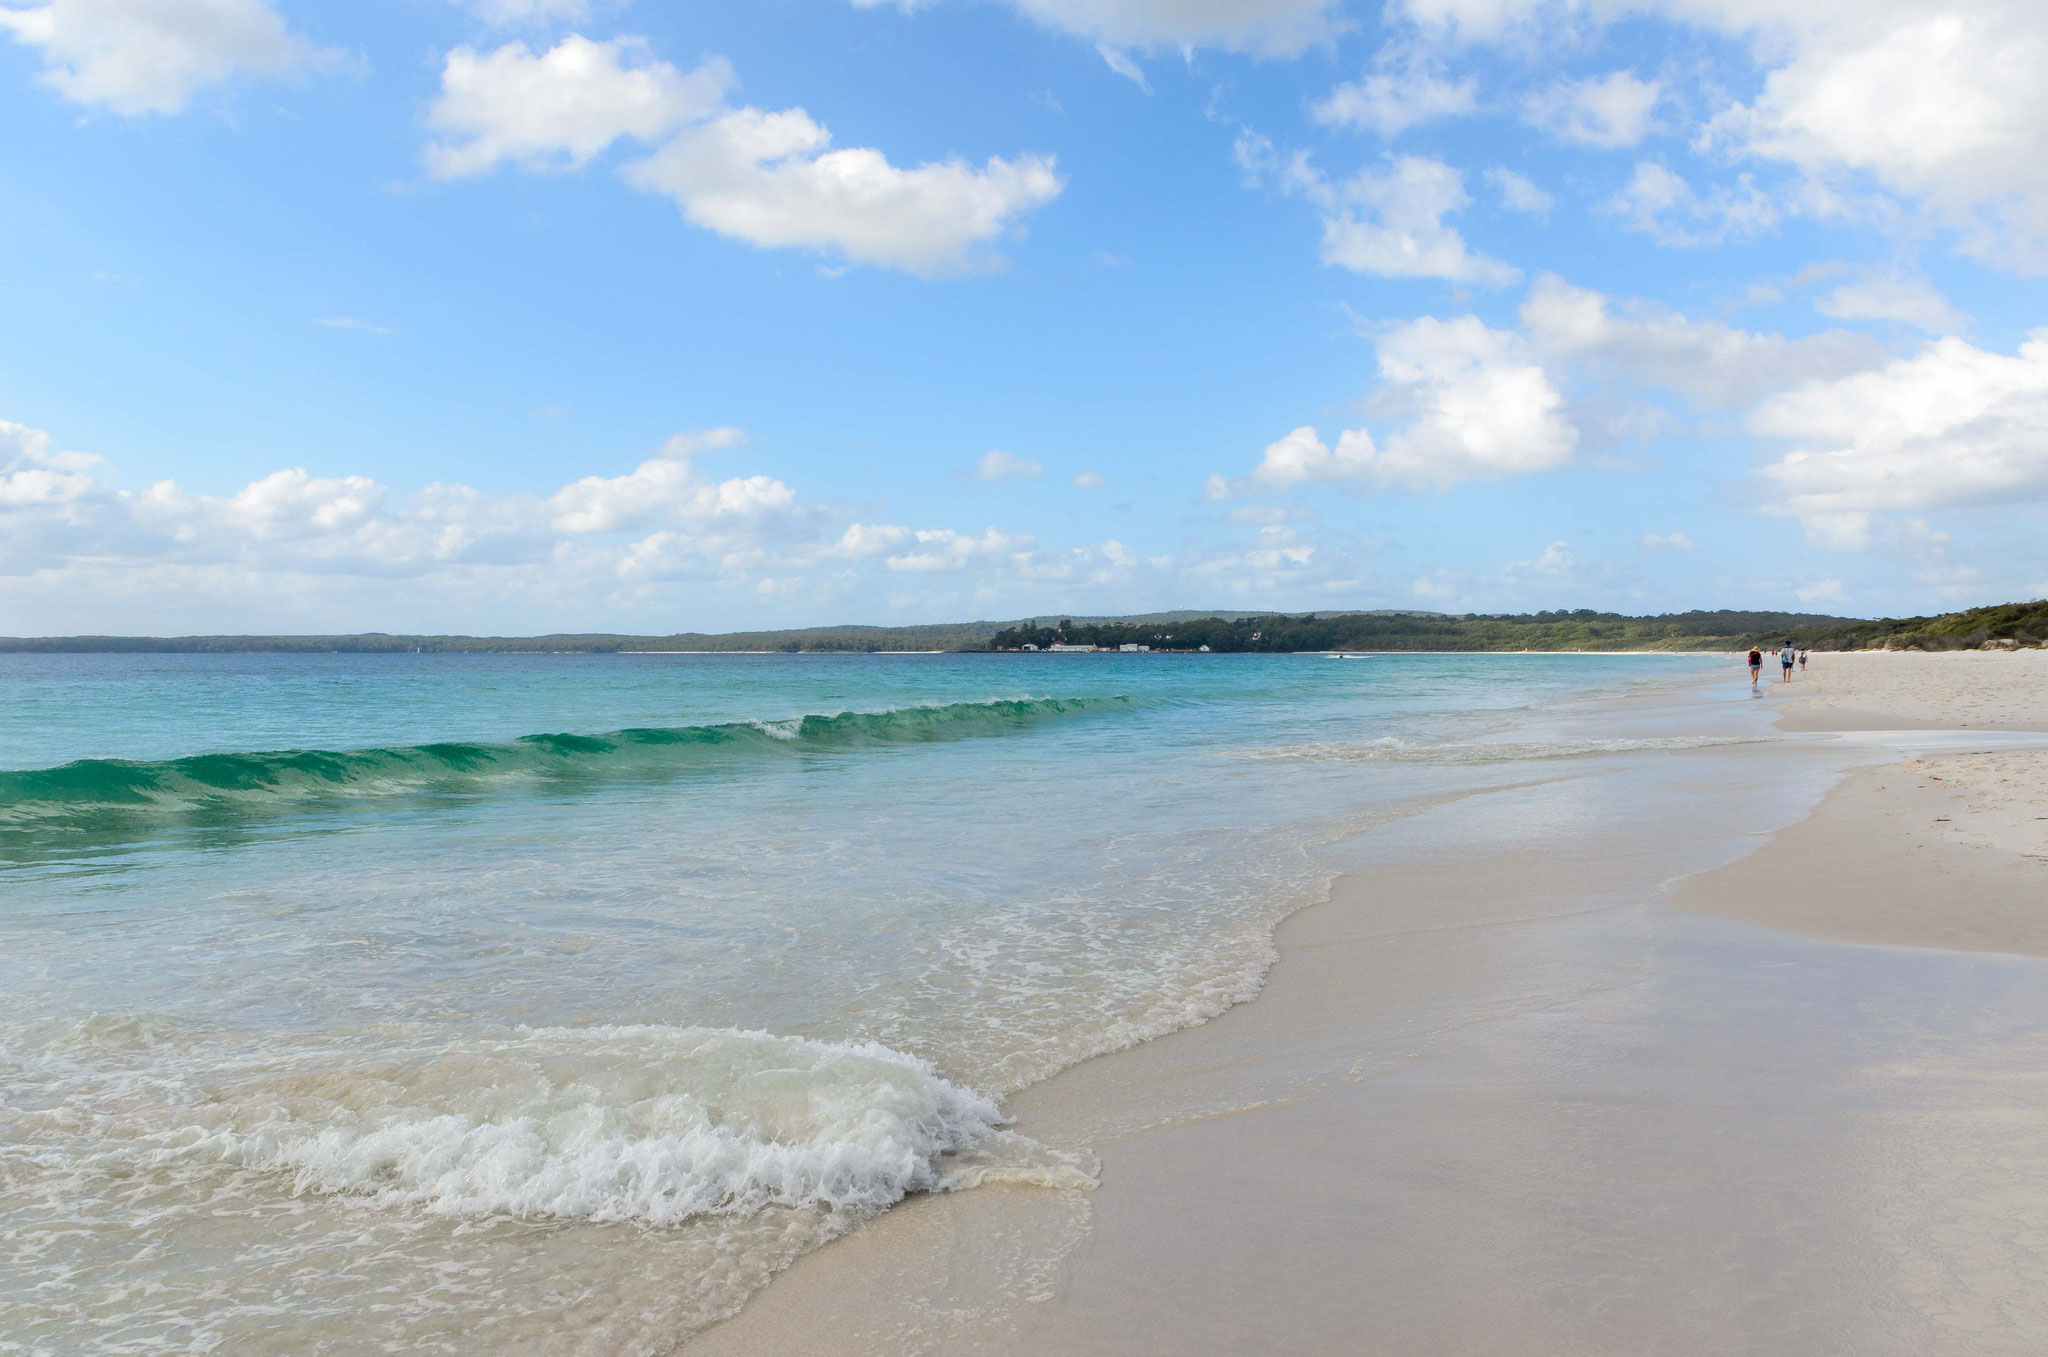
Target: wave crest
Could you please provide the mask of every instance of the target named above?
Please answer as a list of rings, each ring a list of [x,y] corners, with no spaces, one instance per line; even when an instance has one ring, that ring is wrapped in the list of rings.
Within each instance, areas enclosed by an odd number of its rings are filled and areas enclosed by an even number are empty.
[[[450,742],[341,751],[295,750],[205,754],[161,761],[83,760],[48,769],[0,771],[0,826],[18,829],[181,815],[233,817],[267,808],[374,794],[478,791],[500,783],[526,781],[569,782],[610,777],[661,776],[731,761],[873,746],[943,741],[1006,734],[1057,718],[1128,706],[1131,698],[1024,698],[809,715],[773,723],[748,721],[665,728],[632,728],[596,735],[541,733],[501,742]]]
[[[925,1061],[874,1043],[833,1043],[755,1031],[663,1026],[528,1029],[502,1041],[471,1042],[415,1062],[268,1075],[214,1090],[208,1101],[100,1123],[100,1149],[156,1166],[216,1164],[288,1177],[292,1193],[353,1196],[448,1217],[582,1220],[670,1227],[698,1217],[744,1218],[774,1207],[814,1207],[865,1218],[914,1193],[1006,1180],[1060,1187],[1093,1186],[1089,1168],[1011,1132],[993,1100],[942,1077]]]

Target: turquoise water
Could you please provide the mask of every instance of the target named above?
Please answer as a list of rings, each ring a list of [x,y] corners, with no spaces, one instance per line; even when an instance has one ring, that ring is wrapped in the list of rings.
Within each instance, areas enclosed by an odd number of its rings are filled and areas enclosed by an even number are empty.
[[[1326,844],[1405,807],[1526,776],[1532,761],[1623,755],[1658,743],[1572,723],[1574,703],[1703,673],[1712,661],[1678,656],[1134,656],[0,656],[0,990],[11,1002],[0,1028],[0,1329],[40,1345],[312,1351],[585,1333],[594,1350],[657,1349],[731,1308],[790,1258],[911,1192],[1002,1181],[1085,1186],[1091,1166],[1032,1144],[1003,1125],[1001,1098],[1081,1059],[1199,1021],[1255,994],[1276,920],[1328,887]]]

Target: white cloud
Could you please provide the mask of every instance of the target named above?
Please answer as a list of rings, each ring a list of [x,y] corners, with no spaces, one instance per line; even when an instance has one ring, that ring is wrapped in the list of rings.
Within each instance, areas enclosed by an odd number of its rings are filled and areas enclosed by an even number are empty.
[[[1661,244],[1677,247],[1700,247],[1718,244],[1732,237],[1754,235],[1775,225],[1781,214],[1779,206],[1746,175],[1739,175],[1733,185],[1719,186],[1704,198],[1682,177],[1658,162],[1638,162],[1630,181],[1602,206],[1604,211],[1621,219],[1625,227],[1648,235]]]
[[[1401,0],[1400,9],[1435,38],[1502,43],[1528,54],[1585,47],[1591,28],[1636,16],[1654,16],[1747,42],[1764,79],[1754,100],[1726,103],[1709,121],[1700,145],[1793,166],[1804,176],[1808,209],[1827,211],[1871,187],[1925,207],[1935,219],[1962,231],[1964,248],[1994,263],[2028,272],[2048,271],[2048,184],[2039,173],[2048,148],[2048,9],[2035,0],[1813,0],[1795,5],[1754,0]]]
[[[626,178],[635,186],[671,197],[691,223],[760,247],[806,248],[925,276],[965,272],[999,263],[990,246],[1019,216],[1054,199],[1063,187],[1050,156],[991,157],[979,169],[959,159],[899,169],[871,147],[830,150],[830,133],[799,109],[773,113],[744,107],[686,131],[648,159],[627,167]]]
[[[1795,595],[1801,602],[1809,605],[1838,604],[1846,598],[1846,591],[1841,580],[1829,576],[1795,589]]]
[[[2048,268],[2048,189],[2038,171],[2048,157],[2048,45],[2048,11],[2032,0],[1949,0],[1938,7],[1904,2],[1826,5],[1753,12],[1726,0],[1703,8],[1724,27],[1757,30],[1761,53],[1785,52],[1753,103],[1724,110],[1709,130],[1713,142],[1788,163],[1825,183],[1863,174],[1891,191],[1922,200],[1959,225],[1976,228],[1967,242],[1978,254],[2029,270]]]
[[[1514,282],[1520,270],[1469,250],[1459,232],[1443,223],[1443,217],[1469,205],[1458,171],[1439,161],[1405,155],[1395,159],[1387,175],[1374,175],[1364,170],[1340,188],[1340,211],[1324,220],[1323,262],[1385,277],[1418,277],[1499,286]]]
[[[1687,533],[1681,532],[1662,534],[1645,532],[1639,539],[1639,545],[1642,549],[1652,551],[1671,551],[1683,553],[1690,553],[1696,551],[1696,545]]]
[[[1617,149],[1636,145],[1655,129],[1654,110],[1663,92],[1659,82],[1641,80],[1624,69],[1603,77],[1561,81],[1532,96],[1524,105],[1525,116],[1533,124],[1566,141],[1604,149]]]
[[[859,559],[886,554],[910,539],[912,535],[911,529],[896,525],[865,525],[857,522],[850,525],[833,546],[833,553],[855,559]]]
[[[1521,325],[1533,350],[1550,359],[1595,364],[1628,381],[1648,383],[1674,390],[1709,408],[1735,408],[1808,380],[1836,378],[1874,366],[1882,357],[1882,347],[1866,336],[1836,330],[1798,339],[1737,329],[1719,321],[1697,321],[1642,301],[1615,303],[1599,292],[1577,287],[1552,274],[1544,274],[1534,282],[1520,312]]]
[[[1879,274],[1840,285],[1814,303],[1815,309],[1823,315],[1852,320],[1898,320],[1933,334],[1947,334],[1962,329],[1967,322],[1937,289],[1923,279],[1895,274]]]
[[[117,488],[94,456],[56,451],[46,434],[0,422],[0,569],[17,627],[36,617],[64,630],[105,629],[114,618],[133,628],[246,629],[258,617],[273,626],[390,627],[394,611],[422,603],[475,627],[479,608],[530,630],[539,615],[587,626],[594,615],[635,616],[646,630],[672,624],[680,601],[698,621],[721,609],[735,624],[760,617],[753,609],[764,597],[832,607],[864,583],[923,576],[934,582],[899,601],[901,608],[952,616],[1008,598],[1015,606],[1046,604],[1049,591],[1123,588],[1139,570],[1168,571],[1172,557],[1143,559],[1122,541],[1043,549],[1029,536],[993,526],[976,533],[853,520],[769,475],[713,477],[700,466],[705,454],[743,441],[733,428],[679,435],[624,474],[583,476],[548,493],[487,494],[466,486],[436,484],[406,495],[363,475],[320,475],[301,467],[274,471],[225,494],[194,493],[168,480],[136,492]]]
[[[293,74],[325,55],[292,33],[266,0],[54,0],[31,7],[0,7],[0,29],[10,30],[17,41],[40,48],[46,69],[40,79],[71,100],[128,115],[179,113],[199,91],[240,74],[277,77]]]
[[[1563,399],[1541,366],[1530,360],[1516,338],[1468,316],[1449,321],[1423,318],[1394,331],[1378,343],[1381,374],[1417,413],[1413,424],[1388,438],[1377,477],[1414,488],[1446,488],[1457,481],[1529,474],[1558,468],[1570,461],[1578,433],[1563,416]]]
[[[2012,356],[1985,351],[1954,337],[1933,341],[1914,356],[1836,380],[1815,382],[1765,401],[1748,418],[1751,431],[1793,444],[1786,456],[1762,469],[1779,494],[1771,510],[1799,516],[1813,540],[1842,549],[1859,549],[1872,541],[1874,511],[2048,499],[2048,331],[2038,329]]]
[[[1312,426],[1302,426],[1268,445],[1251,478],[1260,487],[1282,490],[1305,484],[1371,480],[1375,469],[1376,450],[1370,433],[1364,429],[1341,433],[1335,450],[1324,444]]]
[[[1554,205],[1554,198],[1525,175],[1502,167],[1493,167],[1485,171],[1485,179],[1499,191],[1502,206],[1508,210],[1537,215],[1547,214]]]
[[[1083,471],[1073,476],[1071,483],[1078,488],[1089,489],[1100,488],[1107,482],[1101,473],[1093,471]]]
[[[889,570],[917,573],[960,571],[987,559],[1014,558],[1030,553],[1033,543],[1029,537],[1013,536],[990,526],[981,535],[970,535],[951,530],[922,530],[915,533],[916,550],[886,557],[885,564]]]
[[[1540,366],[1529,359],[1517,338],[1468,316],[1448,321],[1425,317],[1388,332],[1378,343],[1381,384],[1374,403],[1408,416],[1408,422],[1378,444],[1368,429],[1341,431],[1334,447],[1325,444],[1311,426],[1297,429],[1270,445],[1247,483],[1239,486],[1212,476],[1206,494],[1213,499],[1261,490],[1284,490],[1304,484],[1340,482],[1415,490],[1445,490],[1462,481],[1508,477],[1558,469],[1570,461],[1579,434],[1564,416],[1564,400]]]
[[[422,153],[429,172],[442,179],[480,174],[508,162],[534,172],[579,168],[623,138],[664,145],[621,171],[630,185],[670,197],[691,223],[762,248],[798,248],[927,276],[971,271],[1000,263],[992,244],[1024,213],[1051,201],[1063,187],[1050,156],[991,157],[978,168],[958,159],[899,169],[875,148],[831,148],[831,134],[800,108],[773,112],[725,104],[737,78],[728,62],[712,56],[688,73],[654,57],[643,39],[626,37],[600,42],[572,34],[542,54],[514,41],[486,54],[460,47],[448,54],[428,124],[441,136]]]
[[[1010,0],[1014,7],[1044,26],[1113,48],[1176,48],[1215,47],[1273,55],[1293,54],[1334,35],[1341,23],[1331,15],[1338,7],[1337,0]],[[891,5],[908,10],[920,8],[930,0],[851,0],[859,8]]]
[[[1338,85],[1324,98],[1310,107],[1313,120],[1326,126],[1351,128],[1389,138],[1422,123],[1472,113],[1477,108],[1476,83],[1471,77],[1450,81],[1421,66],[1410,64],[1400,69],[1368,72],[1357,81]]]
[[[427,115],[428,125],[445,138],[424,148],[428,171],[441,179],[484,173],[507,161],[534,172],[578,168],[623,137],[652,142],[717,111],[736,78],[723,58],[710,58],[689,73],[653,58],[644,40],[626,37],[600,43],[574,34],[538,56],[522,42],[510,42],[487,54],[459,46],[445,57],[440,94]]]
[[[1514,282],[1520,271],[1502,262],[1471,251],[1458,231],[1442,220],[1470,204],[1458,170],[1442,162],[1419,156],[1392,157],[1384,174],[1363,170],[1346,180],[1332,184],[1301,151],[1283,159],[1267,138],[1246,131],[1236,140],[1233,157],[1254,183],[1273,181],[1282,191],[1304,197],[1321,211],[1323,223],[1322,262],[1383,277],[1436,278],[1454,282],[1499,286]]]
[[[101,460],[95,456],[70,452],[53,452],[47,433],[0,419],[0,525],[9,521],[3,516],[10,510],[38,509],[62,511],[67,521],[76,517],[70,510],[99,492],[92,470]]]
[[[1043,475],[1042,463],[998,449],[991,449],[982,456],[968,474],[972,479],[987,482],[1006,480],[1037,480]]]

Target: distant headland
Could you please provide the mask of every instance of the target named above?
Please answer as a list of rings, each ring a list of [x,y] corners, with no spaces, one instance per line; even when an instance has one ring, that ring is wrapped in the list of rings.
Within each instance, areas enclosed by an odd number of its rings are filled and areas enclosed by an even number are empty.
[[[2034,647],[2048,640],[2048,601],[2037,600],[1920,617],[1861,619],[1822,614],[1723,610],[1633,616],[1587,609],[1507,615],[1391,610],[1302,613],[1189,610],[1115,617],[1056,617],[900,626],[843,625],[781,630],[655,635],[569,633],[529,636],[402,635],[398,634],[0,637],[0,653],[738,653],[997,652],[1061,645],[1220,653],[1281,653],[1303,651],[1709,651],[1791,641],[1811,650],[1896,649],[1946,650],[1998,646]]]

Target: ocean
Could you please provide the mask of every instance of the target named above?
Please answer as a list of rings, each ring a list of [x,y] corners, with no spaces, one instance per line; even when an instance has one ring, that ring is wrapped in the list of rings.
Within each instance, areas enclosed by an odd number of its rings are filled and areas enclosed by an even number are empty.
[[[1085,1191],[1093,1160],[1036,1143],[1004,1117],[1004,1098],[1074,1063],[1201,1021],[1256,995],[1280,918],[1327,893],[1348,834],[1445,798],[1541,776],[1561,760],[1627,758],[1671,744],[1747,737],[1648,735],[1587,711],[1707,675],[1716,658],[1680,656],[94,655],[0,656],[0,1352],[662,1351],[734,1309],[789,1261],[911,1194],[1006,1182]]]

